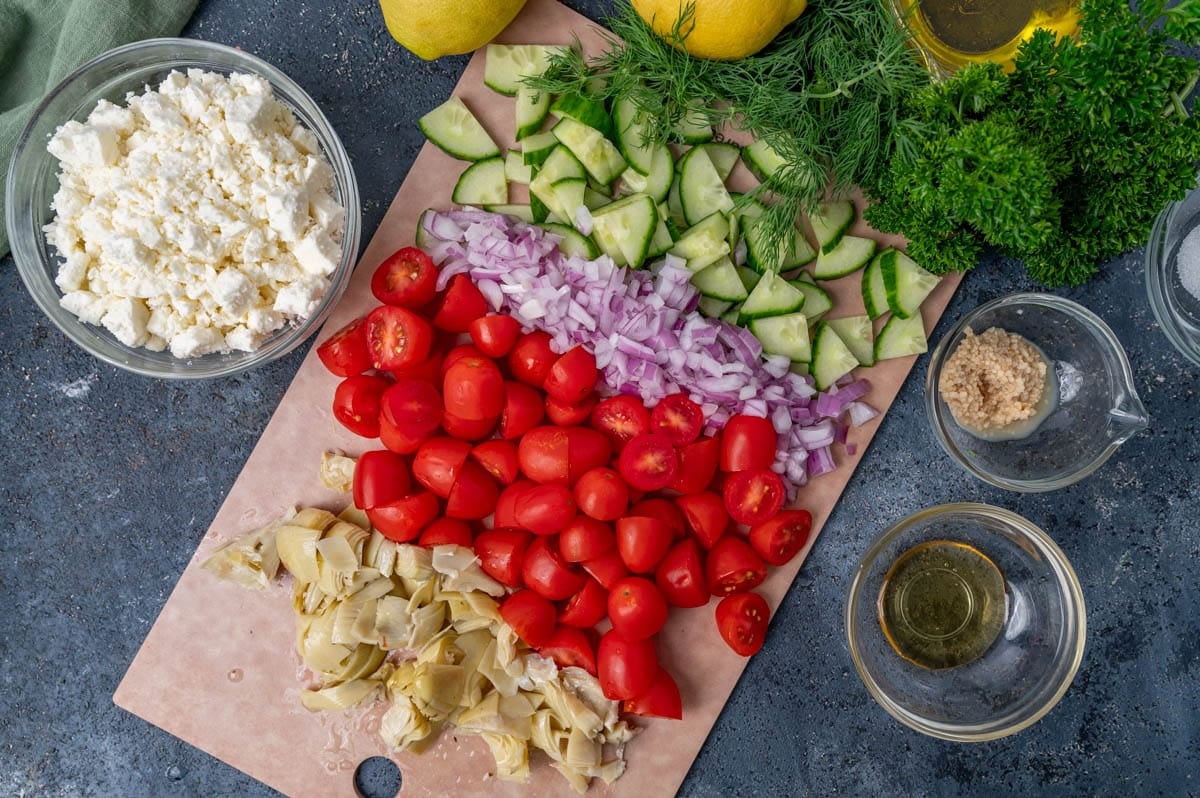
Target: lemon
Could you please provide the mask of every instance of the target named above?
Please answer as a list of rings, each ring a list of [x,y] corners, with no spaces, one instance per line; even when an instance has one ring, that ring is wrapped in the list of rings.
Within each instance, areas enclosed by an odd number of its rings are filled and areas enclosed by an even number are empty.
[[[525,4],[526,0],[380,0],[385,22],[390,33],[395,40],[422,59],[432,60],[442,56],[472,52],[488,43],[509,24]]]
[[[807,0],[694,0],[695,16],[680,32],[686,36],[681,46],[695,57],[714,60],[734,60],[757,53],[806,10]],[[633,7],[658,35],[665,37],[670,35],[687,4],[687,0],[632,0]]]

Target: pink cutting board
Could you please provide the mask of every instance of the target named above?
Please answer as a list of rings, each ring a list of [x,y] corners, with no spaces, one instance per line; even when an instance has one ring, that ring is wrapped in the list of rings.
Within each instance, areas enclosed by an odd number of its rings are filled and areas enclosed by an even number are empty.
[[[496,780],[487,746],[478,739],[447,734],[423,754],[389,754],[374,733],[382,707],[342,713],[309,713],[299,704],[300,670],[289,590],[281,586],[260,593],[222,582],[199,566],[216,546],[262,524],[294,505],[315,505],[340,510],[349,500],[322,487],[316,471],[322,451],[336,448],[355,455],[372,446],[339,427],[328,409],[337,380],[323,369],[313,347],[113,697],[116,704],[288,795],[354,797],[353,776],[357,764],[371,755],[390,755],[402,770],[404,796],[574,794],[541,754],[533,755],[531,781],[522,785]],[[610,787],[596,780],[591,794],[641,796],[673,794],[681,783],[747,662],[729,651],[716,632],[710,607],[676,612],[659,643],[662,661],[680,682],[686,717],[680,722],[650,720],[626,750],[628,772]],[[390,252],[412,243],[416,219],[425,207],[448,208],[455,179],[465,165],[426,143],[359,264],[353,283],[321,335],[325,336],[375,305],[368,286],[371,272]],[[574,35],[593,53],[603,45],[595,24],[553,0],[531,0],[499,41],[570,44]],[[483,87],[483,52],[472,58],[456,90],[500,144],[512,144],[512,102]],[[837,454],[844,467],[803,489],[800,503],[812,511],[819,532],[879,425],[878,419],[849,433],[858,455]],[[882,412],[891,405],[916,358],[904,358],[864,370],[874,384],[869,399]],[[773,608],[777,607],[807,553],[807,549],[785,568],[774,569],[761,589]],[[857,274],[831,284],[840,316],[863,312]],[[946,279],[925,304],[925,324],[930,331],[948,303],[959,279]],[[766,645],[785,645],[786,630],[775,629]],[[445,99],[430,97],[430,108]],[[750,181],[744,172],[733,180]]]

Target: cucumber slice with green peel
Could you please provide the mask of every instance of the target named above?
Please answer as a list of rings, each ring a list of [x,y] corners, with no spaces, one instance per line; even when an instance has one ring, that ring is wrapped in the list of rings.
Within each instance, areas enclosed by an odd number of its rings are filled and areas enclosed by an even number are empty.
[[[792,243],[791,251],[785,256],[781,271],[788,272],[812,262],[817,256],[817,251],[808,241],[803,230],[797,228]]]
[[[659,220],[655,203],[649,195],[639,194],[619,200],[593,212],[593,237],[603,252],[611,257],[619,265],[627,265],[633,268],[639,267],[644,261]]]
[[[610,142],[616,138],[613,120],[601,101],[576,93],[566,93],[559,96],[550,107],[550,111],[562,119],[568,119],[598,131]]]
[[[760,182],[764,182],[773,175],[787,163],[765,140],[758,140],[742,148],[741,156],[750,171]]]
[[[546,221],[550,214],[549,210],[542,201],[538,199],[536,195],[531,192],[529,197],[530,201],[530,209],[534,223],[540,223]]]
[[[815,213],[810,216],[809,220],[812,227],[822,254],[828,254],[836,247],[853,223],[855,218],[855,208],[850,199],[830,202],[820,203]]]
[[[428,251],[431,240],[431,235],[425,228],[425,221],[429,214],[435,212],[430,207],[421,212],[417,222],[414,234],[414,242],[417,247]]]
[[[755,319],[749,322],[749,328],[762,345],[763,351],[769,354],[786,356],[794,362],[808,362],[813,358],[812,345],[809,335],[809,324],[805,314],[796,312],[787,314]]]
[[[489,205],[484,208],[490,212],[501,214],[513,217],[525,222],[530,223],[534,222],[534,217],[532,209],[530,205],[511,204],[499,204],[497,205]]]
[[[728,213],[734,209],[733,201],[720,176],[704,148],[694,147],[681,158],[678,167],[680,177],[679,192],[681,207],[687,224],[695,224],[715,212]]]
[[[516,183],[526,185],[532,180],[532,167],[524,162],[522,154],[514,150],[508,150],[505,154],[505,177],[511,183]]]
[[[883,279],[881,263],[884,253],[878,253],[863,272],[861,289],[866,310],[870,318],[874,320],[884,315],[889,310],[886,298],[886,289]]]
[[[832,251],[818,253],[812,273],[817,280],[830,280],[839,278],[858,270],[871,261],[876,249],[876,242],[872,239],[848,235],[844,235],[837,245]]]
[[[553,193],[556,205],[555,212],[568,224],[574,226],[576,222],[578,209],[585,204],[584,199],[587,188],[586,180],[579,178],[566,178],[553,182],[551,190]]]
[[[645,114],[639,111],[635,103],[626,97],[621,97],[614,103],[613,120],[617,136],[617,143],[621,152],[633,170],[642,175],[650,175],[656,145],[646,143],[646,133]]]
[[[692,109],[683,115],[672,128],[671,133],[673,138],[686,144],[701,144],[711,141],[714,135],[712,126],[706,115],[701,111]]]
[[[661,256],[667,253],[674,245],[674,239],[671,234],[665,221],[659,216],[653,237],[652,238],[646,255],[647,259],[653,259]]]
[[[776,271],[790,271],[810,262],[817,254],[805,237],[803,231],[796,229],[791,241],[772,254],[763,236],[761,225],[754,223],[753,219],[748,219],[741,231],[747,246],[747,261],[752,267],[761,272]]]
[[[790,281],[794,284],[798,282],[803,282],[815,286],[816,282],[810,273],[806,271],[801,271]]]
[[[690,268],[699,269],[730,253],[730,248],[728,244],[729,224],[727,217],[720,213],[715,213],[684,231],[670,250],[671,254],[687,259]]]
[[[675,176],[669,189],[667,199],[667,205],[670,216],[669,220],[681,231],[688,226],[687,221],[684,215],[679,190],[679,171],[677,167],[675,171]]]
[[[706,151],[716,170],[723,181],[728,180],[741,154],[740,148],[734,144],[723,142],[710,142],[701,145]]]
[[[815,387],[820,391],[826,390],[839,379],[849,373],[859,365],[859,360],[835,331],[827,322],[819,322],[816,327],[813,334],[812,359],[810,365]]]
[[[834,331],[862,366],[871,366],[875,363],[874,344],[874,333],[870,318],[866,314],[826,320],[824,323]]]
[[[734,306],[734,303],[716,299],[705,296],[701,296],[697,305],[697,310],[702,314],[710,318],[719,318],[727,311]]]
[[[736,268],[730,259],[722,258],[692,275],[691,281],[698,291],[704,296],[733,303],[746,300],[749,294],[741,280]]]
[[[584,125],[573,119],[563,117],[551,130],[561,143],[568,148],[590,175],[603,185],[607,186],[628,167],[616,146],[597,129]]]
[[[460,98],[455,96],[421,117],[418,124],[427,139],[451,156],[462,160],[475,161],[498,156],[500,151],[498,146]]]
[[[738,272],[743,284],[748,291],[752,290],[760,280],[762,276],[759,272],[744,266],[737,266]]]
[[[561,46],[552,46],[533,44],[510,45],[502,44],[489,44],[486,49],[484,83],[496,92],[509,96],[516,95],[523,86],[522,80],[526,77],[541,75],[547,68],[551,55],[563,52],[569,48]]]
[[[826,291],[813,283],[802,279],[796,279],[789,282],[805,295],[804,311],[809,320],[810,324],[814,324],[833,308],[834,302]]]
[[[921,354],[927,351],[928,347],[922,316],[918,314],[906,319],[894,315],[890,317],[875,339],[874,354],[876,361]]]
[[[662,202],[668,195],[675,173],[675,166],[670,150],[664,144],[653,148],[650,171],[646,175],[636,171],[631,167],[622,173],[622,184],[634,193],[646,193],[653,197],[656,202]]]
[[[556,136],[550,131],[529,136],[521,140],[522,157],[525,164],[531,166],[539,166],[544,163],[554,149],[560,145]]]
[[[550,153],[535,174],[535,180],[539,177],[552,183],[557,180],[570,177],[579,178],[586,178],[587,174],[584,167],[569,149],[559,144]]]
[[[515,136],[518,141],[538,133],[549,114],[550,106],[550,95],[546,92],[523,86],[518,91],[515,99],[514,116],[516,128]]]
[[[541,223],[541,227],[548,232],[560,237],[559,250],[567,257],[575,255],[591,260],[599,257],[601,253],[596,244],[589,238],[583,235],[573,228],[566,225],[554,223]]]
[[[888,307],[894,315],[904,319],[918,315],[922,303],[938,284],[939,278],[925,270],[904,253],[897,250],[888,250],[880,260]]]
[[[750,292],[748,298],[743,302],[740,317],[743,323],[759,318],[795,313],[802,309],[806,296],[776,273],[769,272],[764,275]]]
[[[718,318],[722,321],[732,325],[739,325],[741,316],[740,312],[741,308],[741,303],[736,303]]]
[[[590,210],[594,210],[604,206],[612,202],[612,198],[605,195],[595,190],[588,186],[585,190],[583,204]]]
[[[505,160],[497,155],[474,163],[467,167],[459,178],[453,191],[452,200],[455,204],[478,206],[504,204],[508,202],[508,187],[505,175]]]
[[[793,361],[789,369],[790,372],[803,376],[809,376],[811,372],[811,368],[810,363]]]

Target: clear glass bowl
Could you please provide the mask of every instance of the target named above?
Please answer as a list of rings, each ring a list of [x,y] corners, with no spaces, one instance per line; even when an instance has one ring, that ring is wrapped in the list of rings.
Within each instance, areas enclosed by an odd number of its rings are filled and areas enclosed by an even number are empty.
[[[276,359],[290,352],[320,327],[348,285],[357,257],[361,231],[360,198],[351,162],[331,125],[308,94],[282,72],[254,56],[226,46],[189,39],[153,39],[122,46],[99,56],[70,74],[44,98],[16,143],[7,179],[6,224],[20,276],[39,307],[71,340],[99,359],[126,370],[153,377],[176,378],[214,377],[235,373]],[[47,141],[57,128],[69,120],[85,120],[101,98],[123,105],[126,93],[139,92],[160,82],[172,70],[192,68],[228,74],[236,72],[258,75],[270,83],[275,94],[316,137],[334,173],[334,195],[346,211],[340,262],[330,278],[331,287],[311,317],[276,331],[254,352],[215,353],[187,359],[122,344],[105,328],[87,324],[59,305],[61,294],[54,281],[60,261],[42,230],[55,216],[49,204],[58,188],[58,161],[46,151]]]
[[[939,738],[967,742],[991,740],[1021,731],[1045,715],[1064,696],[1082,660],[1086,634],[1085,604],[1078,578],[1060,549],[1041,529],[1020,516],[987,504],[940,505],[914,514],[887,530],[870,546],[854,573],[846,609],[847,636],[853,661],[868,691],[892,716],[913,729]],[[982,657],[956,667],[928,670],[901,657],[888,641],[880,624],[879,603],[885,577],[895,560],[916,545],[938,539],[973,545],[998,567],[1005,581],[1004,626]]]
[[[1066,487],[1099,469],[1123,442],[1148,426],[1149,418],[1136,392],[1129,364],[1120,342],[1101,318],[1077,303],[1050,294],[1026,293],[1007,296],[985,303],[963,317],[938,344],[931,357],[925,388],[926,410],[935,435],[942,448],[966,470],[990,484],[1018,492],[1041,492]],[[977,335],[994,326],[1019,334],[1041,349],[1053,365],[1059,393],[1058,405],[1029,437],[1003,441],[984,440],[959,427],[937,389],[944,364],[969,329]]]
[[[1186,236],[1200,224],[1200,188],[1195,188],[1182,201],[1169,204],[1157,218],[1152,228],[1145,255],[1145,275],[1150,306],[1162,330],[1174,346],[1193,363],[1200,365],[1200,300],[1183,287],[1179,273],[1177,260],[1180,245]]]

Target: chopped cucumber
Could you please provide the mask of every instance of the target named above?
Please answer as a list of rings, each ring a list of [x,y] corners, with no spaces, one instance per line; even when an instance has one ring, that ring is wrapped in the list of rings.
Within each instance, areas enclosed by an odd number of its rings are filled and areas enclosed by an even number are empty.
[[[480,206],[504,204],[508,202],[508,188],[505,176],[505,160],[497,155],[471,164],[460,176],[453,191],[452,200],[455,204]]]
[[[528,223],[534,222],[534,217],[532,209],[530,205],[511,204],[497,204],[485,206],[489,212],[507,215]]]
[[[758,318],[788,314],[801,310],[805,300],[804,295],[777,274],[772,272],[763,275],[742,305],[740,318],[743,322]]]
[[[567,257],[575,255],[591,260],[600,257],[600,251],[596,244],[589,238],[581,234],[576,230],[566,225],[553,223],[542,223],[541,227],[548,232],[560,237],[559,250]]]
[[[850,199],[832,202],[820,203],[816,212],[810,216],[810,221],[820,249],[822,254],[829,254],[836,247],[853,223],[855,216],[855,208]]]
[[[833,300],[825,290],[811,282],[811,277],[807,280],[802,278],[807,277],[807,272],[802,272],[800,278],[790,281],[790,283],[805,295],[804,311],[809,320],[812,325],[834,307]]]
[[[730,259],[726,257],[718,260],[693,275],[691,281],[698,291],[704,296],[729,302],[737,302],[746,300],[749,295],[735,267]]]
[[[831,328],[854,355],[861,366],[871,366],[875,363],[874,346],[874,334],[870,318],[866,314],[828,320],[824,323]]]
[[[565,178],[553,183],[551,189],[557,207],[551,206],[555,213],[561,217],[566,224],[576,227],[578,209],[585,204],[584,199],[587,188],[586,180],[579,178]]]
[[[862,279],[862,293],[865,307],[870,318],[874,320],[888,312],[888,307],[886,299],[886,289],[883,280],[881,262],[884,253],[881,253],[874,258],[864,271]]]
[[[738,272],[743,284],[748,291],[752,290],[758,283],[762,276],[759,272],[744,266],[738,266]]]
[[[813,276],[819,280],[832,280],[849,274],[861,268],[871,260],[876,248],[876,242],[872,239],[848,235],[844,235],[838,244],[828,253],[823,251],[817,255],[816,263],[813,269]]]
[[[928,347],[922,316],[918,313],[906,320],[895,315],[890,317],[876,338],[874,352],[876,361],[924,353]]]
[[[810,363],[793,361],[789,369],[790,372],[803,376],[809,376],[811,370]]]
[[[792,281],[793,283],[802,282],[815,286],[816,282],[810,273],[806,271],[800,271]]]
[[[418,219],[414,235],[414,242],[417,247],[427,251],[429,250],[430,238],[430,234],[425,228],[425,221],[428,215],[434,212],[430,207],[422,211]]]
[[[881,257],[880,263],[886,294],[887,305],[894,315],[904,319],[918,314],[921,304],[939,283],[939,278],[925,270],[904,253],[897,250],[889,250]]]
[[[770,354],[786,356],[794,362],[809,362],[812,358],[812,346],[809,335],[809,324],[805,314],[796,312],[787,314],[755,319],[750,321],[749,328],[762,345],[763,351]]]
[[[617,148],[596,128],[584,125],[571,118],[562,118],[551,131],[571,152],[585,168],[587,173],[606,186],[624,171],[627,165]]]
[[[525,163],[521,154],[515,150],[508,150],[505,155],[505,176],[508,182],[528,185],[532,178],[532,167]]]
[[[764,182],[787,163],[765,140],[760,139],[747,146],[743,147],[741,155],[748,168],[760,182]]]
[[[712,126],[703,110],[689,109],[673,127],[671,132],[673,137],[686,144],[700,144],[711,141],[714,135]]]
[[[645,115],[639,111],[633,101],[625,97],[617,99],[614,107],[613,120],[616,129],[618,145],[622,154],[628,162],[631,169],[644,176],[649,174],[653,166],[655,145],[646,143]]]
[[[516,45],[488,44],[486,52],[484,83],[495,91],[510,96],[516,95],[523,86],[523,78],[542,74],[548,66],[551,55],[565,51],[566,47],[531,44]]]
[[[514,116],[516,128],[516,140],[521,140],[538,133],[547,117],[551,106],[549,93],[523,86],[517,92],[514,111]]]
[[[761,225],[752,222],[745,225],[742,234],[747,246],[747,260],[751,266],[761,272],[776,271],[790,271],[806,264],[812,260],[817,254],[805,237],[803,231],[797,229],[790,243],[786,242],[775,254],[770,251],[761,232]]]
[[[632,165],[622,173],[622,181],[625,187],[636,193],[646,193],[653,197],[656,202],[662,202],[668,195],[675,173],[675,165],[670,150],[664,145],[658,145],[652,148],[650,171],[644,174],[633,169]]]
[[[729,254],[731,250],[727,241],[729,230],[729,221],[722,213],[715,213],[686,230],[676,241],[670,252],[689,261],[689,269],[698,270]]]
[[[706,150],[700,147],[694,147],[681,158],[678,167],[680,177],[679,194],[684,217],[688,224],[695,224],[715,212],[727,213],[733,209],[734,203]]]
[[[815,387],[822,391],[828,388],[859,365],[859,360],[827,322],[819,322],[814,332],[812,360],[810,365]]]
[[[669,221],[675,225],[677,229],[682,230],[688,226],[683,211],[679,190],[679,171],[677,165],[674,178],[669,189],[667,199],[667,205],[669,213]]]
[[[701,145],[706,151],[716,170],[723,181],[728,179],[738,161],[741,152],[740,148],[733,144],[722,142],[711,142]]]
[[[554,149],[559,146],[558,138],[550,131],[529,136],[521,140],[522,157],[525,164],[531,166],[539,166],[544,163]]]
[[[665,254],[671,249],[674,244],[674,240],[665,221],[659,216],[656,227],[647,252],[647,259],[651,259],[659,257]]]
[[[543,202],[531,191],[530,194],[530,208],[534,223],[540,223],[546,221],[549,216],[549,210]]]
[[[449,100],[421,117],[418,123],[421,130],[429,140],[452,157],[464,160],[475,161],[498,156],[501,150],[459,97],[453,95]]]
[[[740,303],[735,303],[718,318],[722,321],[732,325],[738,325],[740,321],[740,313],[741,307]]]
[[[560,95],[549,109],[561,119],[568,119],[586,127],[599,131],[606,139],[611,141],[615,136],[613,121],[602,103],[592,98],[576,93]]]
[[[556,199],[553,184],[561,179],[572,178],[584,179],[586,174],[583,167],[567,148],[559,144],[553,149],[529,184],[531,203],[537,219],[538,207],[534,200],[543,205],[548,213],[553,213],[562,221],[573,224],[574,220],[566,214]]]
[[[644,261],[659,220],[655,203],[649,195],[637,194],[620,200],[597,210],[593,214],[593,236],[603,252],[611,257],[619,265],[627,265],[634,268],[639,267]]]
[[[698,302],[697,308],[700,313],[710,318],[719,318],[727,311],[734,306],[734,303],[716,299],[705,296],[701,296]]]
[[[612,198],[605,195],[595,190],[589,186],[585,188],[583,204],[590,210],[595,210],[612,202]]]

